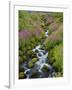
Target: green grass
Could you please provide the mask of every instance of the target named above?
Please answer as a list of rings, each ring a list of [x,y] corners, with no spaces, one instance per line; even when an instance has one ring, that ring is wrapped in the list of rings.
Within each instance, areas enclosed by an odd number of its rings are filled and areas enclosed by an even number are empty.
[[[55,47],[55,45],[56,45],[62,42],[63,40],[63,31],[61,26],[57,31],[55,31],[45,40],[44,45],[45,43],[46,50],[49,50]]]
[[[24,11],[20,10],[19,13],[19,30],[21,31],[23,29],[33,30],[38,24],[39,26],[41,22],[40,19],[40,15],[39,14],[34,12],[34,14],[32,11],[32,13],[29,11]]]
[[[49,51],[49,55],[48,56],[50,65],[51,63],[52,65],[55,69],[56,71],[62,73],[63,67],[63,44],[62,43],[58,45],[57,45],[52,49]]]

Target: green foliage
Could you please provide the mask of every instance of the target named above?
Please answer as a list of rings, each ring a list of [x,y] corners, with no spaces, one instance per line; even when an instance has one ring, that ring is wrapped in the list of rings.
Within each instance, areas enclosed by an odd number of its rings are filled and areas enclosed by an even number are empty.
[[[19,68],[19,72],[24,72],[25,71],[23,67],[22,67],[20,63]]]
[[[57,72],[62,72],[63,66],[63,53],[62,49],[63,51],[63,47],[62,43],[56,46],[51,50],[50,50],[49,54],[48,58],[49,56],[49,63],[52,63],[53,66]]]
[[[55,13],[55,16],[57,20],[57,22],[63,22],[63,13]]]
[[[28,50],[30,51],[27,51],[27,53],[30,57],[34,52],[32,50]]]
[[[23,55],[23,61],[26,61],[27,59],[25,55]]]
[[[48,40],[48,41],[45,46],[45,49],[48,50],[52,49],[55,45],[55,42]]]
[[[52,64],[55,69],[57,73],[57,77],[62,76],[63,70],[62,72],[63,66],[63,58],[62,53],[63,55],[62,48],[62,44],[61,44],[63,40],[63,31],[61,27],[61,30],[57,29],[57,31],[53,31],[50,27],[49,25],[51,24],[52,26],[51,22],[54,23],[54,20],[56,22],[53,27],[56,27],[54,26],[59,25],[56,23],[60,23],[60,24],[63,23],[63,13],[49,13],[37,12],[39,13],[35,12],[27,11],[19,10],[19,33],[22,30],[29,30],[30,34],[31,34],[29,38],[28,39],[24,38],[20,38],[19,36],[19,65],[21,65],[25,62],[28,62],[28,66],[29,68],[33,68],[35,64],[38,60],[36,56],[36,52],[37,52],[39,51],[33,52],[32,49],[38,44],[43,44],[45,45],[40,48],[48,51],[49,51],[49,57],[48,55],[49,63]],[[24,73],[24,68],[19,67],[19,77],[20,79],[25,78],[26,78],[26,75]],[[37,72],[33,72],[31,77],[33,78],[37,78],[38,77],[38,73]],[[49,71],[48,67],[44,66],[42,69],[43,73],[44,71],[45,73]],[[49,35],[47,39],[46,39],[45,35],[45,31],[47,31],[47,29],[49,33],[47,34]],[[50,17],[49,19],[47,18]],[[35,32],[37,31],[38,33]],[[44,41],[45,39],[45,43]]]
[[[32,58],[35,57],[36,57],[36,53],[31,50],[30,49],[27,53],[28,56]]]
[[[22,56],[23,54],[23,53],[20,49],[19,51],[19,56]]]
[[[19,30],[21,31],[23,29],[27,29],[32,31],[35,27],[37,24],[37,23],[40,24],[40,15],[37,13],[29,11],[25,11],[21,10],[19,12]]]
[[[47,31],[48,29],[48,34],[49,36],[52,32],[51,28],[48,26]]]
[[[19,13],[19,30],[26,29],[32,29],[33,26],[31,25],[29,20],[30,18],[30,14],[26,11],[20,10]]]
[[[23,59],[20,55],[19,58],[19,64],[23,63]]]
[[[20,64],[25,62],[26,60],[27,62],[27,57],[23,55],[21,56],[19,56],[19,62]]]
[[[49,62],[52,66],[55,61],[56,61],[54,57],[53,48],[51,51],[50,49],[48,56],[49,59],[48,64]]]
[[[43,45],[41,45],[40,49],[45,50],[45,46]]]
[[[57,72],[56,75],[56,77],[62,77],[64,75],[60,72]]]
[[[63,31],[62,30],[58,30],[58,31],[53,32],[46,40],[44,44],[45,44],[45,46],[46,50],[50,50],[51,49],[56,45],[62,42],[63,40]]]
[[[40,40],[41,38],[41,40],[46,38],[45,33],[46,32],[42,32],[41,36]]]

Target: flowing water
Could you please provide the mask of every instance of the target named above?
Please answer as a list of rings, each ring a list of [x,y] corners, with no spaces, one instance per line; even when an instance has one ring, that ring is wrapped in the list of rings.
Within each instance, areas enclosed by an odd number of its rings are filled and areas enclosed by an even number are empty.
[[[38,59],[39,59],[35,64],[33,68],[29,69],[31,68],[27,68],[26,64],[24,62],[23,66],[25,70],[24,73],[26,74],[27,78],[31,78],[32,73],[34,73],[34,72],[38,74],[38,76],[36,77],[40,78],[53,77],[55,76],[55,71],[51,65],[47,63],[48,59],[48,52],[44,50],[41,49],[41,46],[43,45],[38,45],[33,49],[33,53],[34,52],[37,50],[36,54]],[[42,67],[46,67],[48,71],[46,72],[45,73],[42,69],[44,68]],[[48,36],[48,29],[45,33],[46,39]]]

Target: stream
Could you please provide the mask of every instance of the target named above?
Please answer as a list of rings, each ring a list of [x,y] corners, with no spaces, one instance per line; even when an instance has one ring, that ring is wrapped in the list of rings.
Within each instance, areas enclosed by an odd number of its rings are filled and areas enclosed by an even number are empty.
[[[32,50],[34,53],[37,49],[36,55],[39,60],[36,62],[33,68],[28,68],[26,65],[26,63],[23,64],[24,70],[25,68],[24,74],[26,74],[26,78],[28,79],[31,78],[32,74],[32,73],[36,73],[38,75],[35,77],[40,78],[44,78],[51,77],[55,77],[55,73],[56,74],[54,69],[48,62],[47,64],[48,58],[47,59],[48,55],[48,52],[44,50],[41,49],[41,46],[43,45],[38,45],[33,49]],[[46,39],[48,36],[48,29],[45,33]],[[45,66],[47,71],[44,71],[42,70]]]

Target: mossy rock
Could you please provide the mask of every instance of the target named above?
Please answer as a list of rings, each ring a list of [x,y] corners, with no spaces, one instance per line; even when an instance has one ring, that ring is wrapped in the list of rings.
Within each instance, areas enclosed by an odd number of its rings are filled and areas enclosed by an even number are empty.
[[[31,76],[29,77],[34,78],[39,78],[39,73],[37,72],[33,72]]]
[[[27,53],[27,55],[31,57],[32,59],[32,57],[36,57],[36,53],[31,50],[30,49]]]
[[[49,69],[45,64],[42,69],[43,72],[48,73],[49,71]]]
[[[39,60],[37,58],[33,58],[30,62],[29,60],[28,67],[31,68],[34,66],[35,62],[37,62]]]
[[[19,72],[19,79],[23,79],[26,78],[26,74],[23,73],[25,72]]]
[[[28,66],[30,68],[32,68],[34,65],[32,61],[29,61]]]
[[[37,58],[33,58],[31,61],[33,62],[31,63],[34,63],[38,61],[38,59]]]

